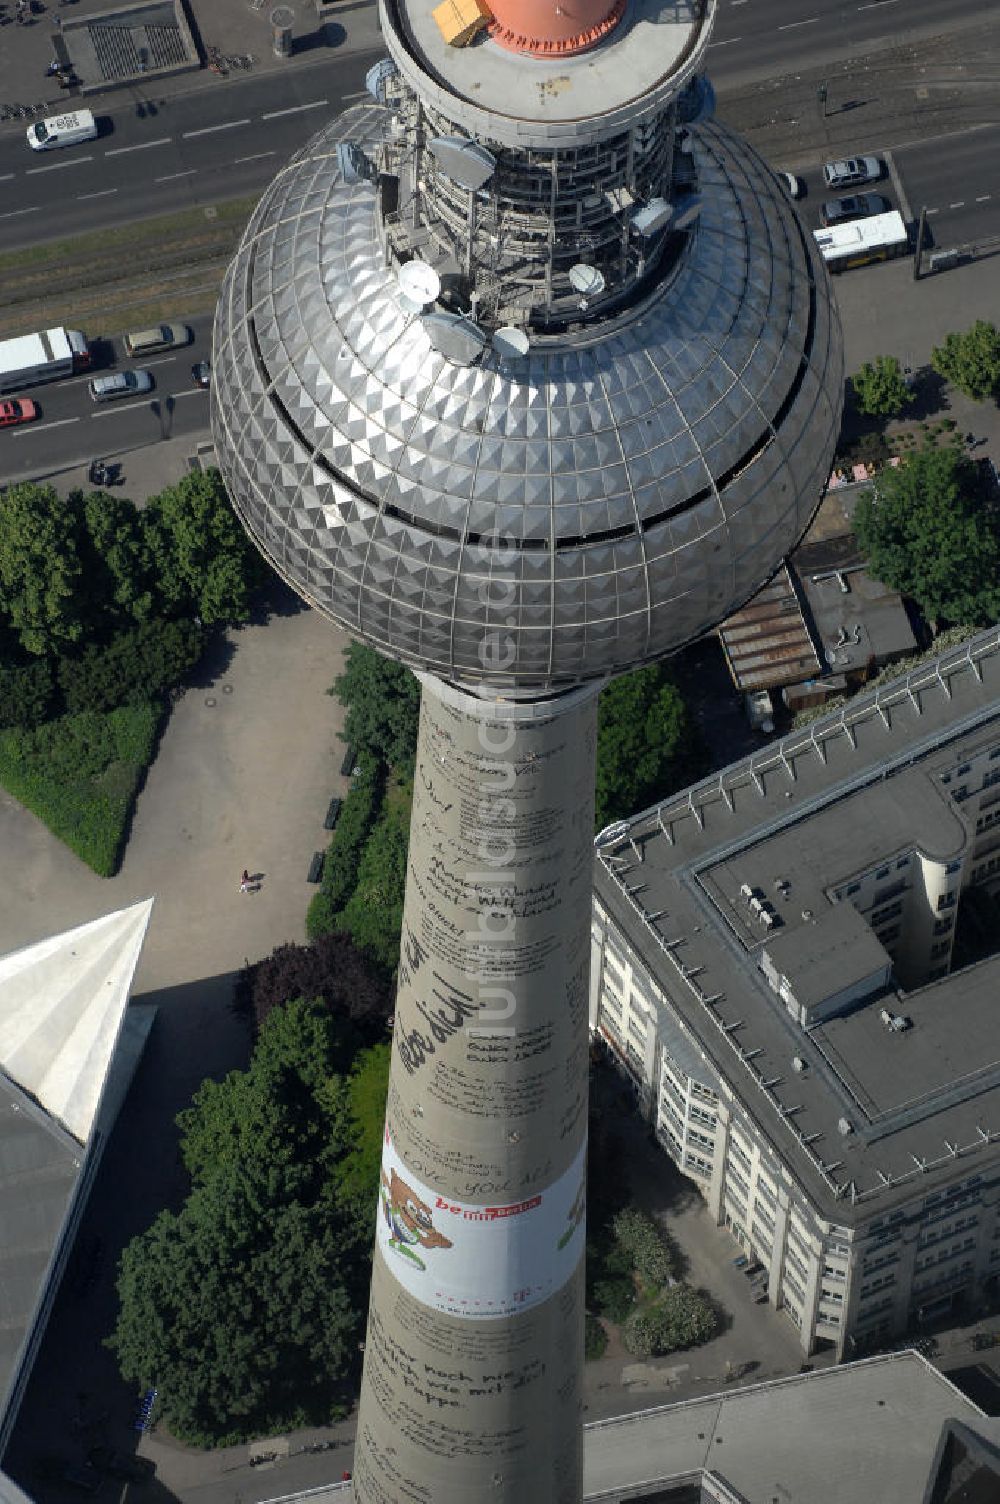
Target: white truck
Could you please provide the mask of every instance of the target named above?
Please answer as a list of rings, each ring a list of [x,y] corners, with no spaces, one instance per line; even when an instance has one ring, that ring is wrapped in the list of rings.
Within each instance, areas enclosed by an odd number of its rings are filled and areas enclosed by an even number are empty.
[[[41,332],[0,341],[0,392],[70,375],[89,368],[91,359],[86,337],[78,331],[57,327]]]

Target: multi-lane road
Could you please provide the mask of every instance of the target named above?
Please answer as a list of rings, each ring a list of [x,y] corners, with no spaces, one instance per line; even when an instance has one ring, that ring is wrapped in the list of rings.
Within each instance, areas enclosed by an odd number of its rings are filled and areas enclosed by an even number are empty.
[[[294,151],[344,105],[364,96],[364,73],[380,51],[327,56],[284,71],[219,79],[206,73],[190,92],[159,97],[146,90],[112,94],[94,107],[102,129],[98,140],[45,158],[29,151],[22,126],[0,126],[0,244],[14,247],[260,191]],[[709,60],[723,112],[727,90],[885,47],[942,31],[941,8],[929,0],[865,0],[845,5],[823,0],[721,0]],[[38,423],[0,432],[0,482],[205,428],[208,398],[190,382],[191,362],[208,354],[210,329],[195,321],[196,345],[148,362],[158,385],[152,398],[98,408],[89,401],[83,377],[33,389],[43,413]],[[890,175],[876,187],[913,218],[924,207],[936,245],[966,244],[1000,235],[1000,123],[955,130],[936,139],[870,140],[860,134],[851,150],[889,152]],[[815,228],[823,198],[820,150],[811,167],[797,166],[807,187],[799,209]],[[979,0],[950,0],[947,21],[949,33],[982,20]]]
[[[125,356],[120,340],[102,342],[101,370],[135,367],[150,370],[156,386],[150,395],[95,404],[89,395],[87,374],[30,387],[30,394],[40,411],[36,420],[0,431],[0,485],[45,474],[69,466],[119,454],[170,438],[202,435],[207,427],[209,394],[193,382],[191,365],[210,355],[211,325],[209,319],[189,320],[195,341],[179,349],[134,361]],[[124,473],[127,493],[127,458]]]

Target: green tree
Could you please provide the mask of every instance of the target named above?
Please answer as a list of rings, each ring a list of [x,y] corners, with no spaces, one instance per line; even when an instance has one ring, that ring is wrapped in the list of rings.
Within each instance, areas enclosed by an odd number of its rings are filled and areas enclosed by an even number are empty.
[[[31,729],[40,725],[54,713],[56,695],[50,663],[40,658],[19,667],[0,668],[0,729],[11,727]]]
[[[0,617],[6,618],[25,651],[40,656],[82,639],[87,623],[80,554],[80,519],[71,499],[62,502],[53,487],[19,482],[0,490]]]
[[[686,1285],[678,1284],[667,1290],[655,1304],[635,1311],[626,1321],[623,1331],[624,1344],[629,1352],[638,1357],[658,1356],[696,1345],[710,1339],[718,1328],[718,1318],[714,1305],[708,1297]]]
[[[880,472],[871,490],[857,502],[852,525],[872,573],[886,584],[917,601],[929,617],[982,624],[995,620],[1000,612],[1000,539],[996,518],[978,493],[975,468],[951,446],[918,450],[898,467]]]
[[[625,817],[680,785],[688,776],[694,751],[694,737],[683,699],[660,665],[652,665],[619,677],[601,692],[598,715],[595,818],[598,830],[613,820]]]
[[[157,1382],[166,1421],[179,1438],[197,1444],[215,1444],[329,1419],[348,1396],[363,1321],[377,1183],[373,1121],[384,1109],[387,1047],[361,1058],[349,1079],[332,1069],[338,1053],[336,1022],[322,1003],[297,1000],[269,1012],[247,1069],[204,1084],[180,1117],[182,1159],[192,1178],[192,1191],[178,1213],[165,1212],[125,1250],[119,1274],[119,1316],[110,1343],[124,1378],[139,1385]]]
[[[407,809],[398,804],[387,804],[374,828],[361,856],[356,887],[337,922],[339,928],[348,932],[357,947],[391,973],[398,965],[409,834]]]
[[[75,493],[77,505],[82,508],[84,533],[81,550],[91,614],[95,622],[108,618],[117,625],[124,618],[143,623],[151,618],[158,603],[154,582],[152,562],[139,511],[129,499],[104,492],[93,492],[86,495]]]
[[[968,331],[949,333],[943,345],[932,350],[931,361],[934,370],[962,392],[975,400],[983,400],[996,396],[1000,390],[1000,332],[993,323],[978,319]]]
[[[907,383],[898,359],[890,356],[877,356],[873,362],[865,362],[859,371],[850,380],[858,410],[869,416],[890,418],[899,416],[915,399]]]
[[[181,682],[202,656],[208,633],[193,621],[154,619],[127,631],[117,633],[107,645],[87,646],[78,656],[62,658],[59,663],[58,678],[68,713],[88,710],[107,711],[126,704],[154,703],[163,692]]]
[[[171,615],[197,615],[204,623],[239,622],[248,620],[251,594],[264,575],[262,560],[239,524],[231,507],[219,470],[214,469],[189,474],[150,500],[142,513],[143,541],[151,559],[163,608]]]
[[[657,1289],[665,1285],[676,1273],[676,1252],[666,1236],[648,1214],[636,1208],[625,1208],[613,1219],[613,1234],[618,1245],[629,1256],[632,1266],[645,1287]]]
[[[344,672],[336,679],[331,691],[346,709],[343,739],[356,749],[404,774],[412,772],[415,757],[419,714],[420,692],[418,681],[410,670],[361,644],[353,642],[346,647]]]

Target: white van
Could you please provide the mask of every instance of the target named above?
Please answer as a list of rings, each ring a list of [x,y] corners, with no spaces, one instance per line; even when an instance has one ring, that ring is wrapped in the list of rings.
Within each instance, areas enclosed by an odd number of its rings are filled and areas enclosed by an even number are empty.
[[[92,111],[84,109],[44,119],[28,127],[26,133],[28,144],[33,150],[44,150],[77,144],[97,137],[97,127]]]

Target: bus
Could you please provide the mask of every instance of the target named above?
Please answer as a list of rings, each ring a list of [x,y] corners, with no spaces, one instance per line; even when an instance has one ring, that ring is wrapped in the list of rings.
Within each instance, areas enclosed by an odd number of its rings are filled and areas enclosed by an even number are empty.
[[[909,248],[909,238],[902,216],[895,211],[814,231],[815,240],[830,271],[834,272],[878,261],[882,261],[905,254]]]

